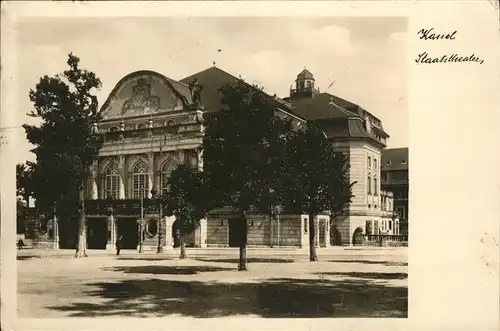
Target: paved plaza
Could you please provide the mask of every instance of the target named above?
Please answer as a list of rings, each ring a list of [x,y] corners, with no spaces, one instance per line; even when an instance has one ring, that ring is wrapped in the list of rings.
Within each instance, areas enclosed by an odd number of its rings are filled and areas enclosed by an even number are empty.
[[[140,254],[133,251],[125,251],[120,257],[108,252],[89,252],[88,259],[76,259],[72,257],[73,251],[43,252],[29,250],[18,252],[18,313],[20,318],[33,317],[118,317],[122,316],[143,317],[183,316],[198,317],[247,316],[272,317],[407,317],[407,249],[391,250],[351,250],[339,248],[318,250],[319,262],[307,262],[307,251],[265,250],[248,251],[249,272],[237,272],[238,249],[196,251],[188,249],[189,259],[179,260],[174,252],[159,255],[152,252]]]

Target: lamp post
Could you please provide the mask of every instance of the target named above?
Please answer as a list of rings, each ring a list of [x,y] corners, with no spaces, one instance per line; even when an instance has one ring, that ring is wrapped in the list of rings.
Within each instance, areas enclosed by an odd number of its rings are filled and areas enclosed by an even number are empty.
[[[161,195],[158,190],[154,187],[151,191],[152,197],[157,200],[159,209],[158,212],[158,228],[157,226],[158,232],[158,240],[157,253],[163,253],[163,236],[162,217],[163,219],[162,210],[162,206]]]
[[[140,196],[140,219],[139,223],[140,229],[139,249],[139,253],[143,253],[143,242],[144,232],[143,234],[144,228],[143,220],[144,208],[143,204],[144,196],[144,189],[145,188],[141,187]]]

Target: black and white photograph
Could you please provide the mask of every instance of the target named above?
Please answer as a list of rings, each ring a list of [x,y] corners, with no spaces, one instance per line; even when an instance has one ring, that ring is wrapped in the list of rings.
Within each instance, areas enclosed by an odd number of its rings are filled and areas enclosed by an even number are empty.
[[[405,320],[409,317],[409,259],[412,206],[410,199],[410,76],[411,40],[415,39],[407,15],[343,16],[332,14],[319,16],[216,16],[184,15],[164,17],[119,16],[17,17],[12,38],[17,44],[15,66],[15,116],[2,129],[2,145],[11,149],[9,163],[15,164],[16,228],[15,248],[17,283],[16,316],[27,319],[118,318],[258,318],[262,319],[387,318]]]
[[[184,315],[198,317],[253,315],[264,317],[407,317],[408,180],[406,39],[408,23],[405,17],[241,18],[189,18],[33,19],[20,23],[19,39],[23,49],[19,61],[22,84],[19,97],[27,114],[18,135],[23,147],[17,166],[18,314],[28,317],[87,317]]]

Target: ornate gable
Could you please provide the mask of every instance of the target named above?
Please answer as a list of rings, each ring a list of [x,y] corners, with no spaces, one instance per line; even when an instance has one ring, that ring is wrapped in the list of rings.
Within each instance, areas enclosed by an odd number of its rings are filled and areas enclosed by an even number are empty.
[[[150,116],[159,113],[182,109],[192,103],[185,90],[189,88],[172,81],[163,75],[150,71],[140,71],[128,75],[118,82],[106,101],[101,110],[104,120],[139,116],[144,115]],[[181,91],[174,87],[173,82],[177,88],[181,88]]]

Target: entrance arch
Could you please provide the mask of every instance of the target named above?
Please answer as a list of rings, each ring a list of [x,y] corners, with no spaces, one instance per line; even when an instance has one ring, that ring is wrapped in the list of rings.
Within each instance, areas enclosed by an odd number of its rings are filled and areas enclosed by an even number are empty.
[[[180,247],[180,242],[181,234],[183,230],[186,231],[185,236],[184,234],[184,239],[186,247],[195,247],[195,229],[193,229],[188,226],[187,229],[182,229],[182,223],[181,221],[176,219],[173,223],[172,226],[172,230],[171,235],[173,239],[173,244],[174,248],[179,247]]]
[[[358,227],[354,232],[352,241],[353,245],[363,245],[364,241],[363,233],[363,229],[360,227]]]

